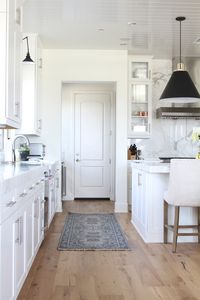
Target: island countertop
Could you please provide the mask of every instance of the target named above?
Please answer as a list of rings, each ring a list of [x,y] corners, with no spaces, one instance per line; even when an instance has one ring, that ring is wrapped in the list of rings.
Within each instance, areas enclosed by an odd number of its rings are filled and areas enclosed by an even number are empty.
[[[130,160],[129,159],[128,164],[131,168],[139,169],[137,170],[145,171],[151,173],[169,173],[170,171],[170,163],[164,163],[161,161],[156,161],[158,160],[153,161],[143,160]]]

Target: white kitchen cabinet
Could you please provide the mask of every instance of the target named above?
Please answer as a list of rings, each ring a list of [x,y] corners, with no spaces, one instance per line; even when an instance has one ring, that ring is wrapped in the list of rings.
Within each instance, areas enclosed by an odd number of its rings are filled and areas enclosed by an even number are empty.
[[[46,178],[45,185],[46,185],[45,190],[45,196],[48,200],[48,227],[49,227],[52,221],[54,216],[57,209],[58,203],[60,199],[60,171],[59,164],[60,163],[56,162],[50,166],[50,169],[49,174]]]
[[[60,190],[61,192],[60,185],[60,170],[58,166],[58,163],[55,171],[55,211],[56,211],[58,204],[60,200]]]
[[[169,170],[164,172],[162,170],[158,172],[149,172],[144,169],[149,167],[144,165],[145,163],[139,163],[132,167],[132,222],[144,241],[148,243],[152,243],[163,242],[163,196],[164,192],[167,188],[169,174]]]
[[[34,205],[33,224],[33,229],[34,233],[33,238],[33,249],[34,253],[36,253],[43,239],[44,235],[44,224],[43,222],[44,218],[42,214],[44,214],[44,210],[43,206],[44,200],[44,186],[41,182],[37,182],[36,185],[37,186],[38,185],[37,191],[34,196]]]
[[[14,229],[13,236],[13,243],[14,263],[14,268],[13,266],[14,274],[14,286],[15,294],[18,294],[24,281],[26,273],[24,272],[26,271],[25,266],[25,242],[26,244],[25,235],[25,225],[26,227],[25,211],[23,207],[21,210],[17,212],[16,216],[14,216],[13,223],[13,231]]]
[[[12,0],[7,0],[5,6],[3,2],[0,14],[0,37],[1,41],[0,54],[0,128],[19,128],[20,126],[21,118],[20,114],[21,110],[21,88],[20,71],[21,57],[20,53],[21,49],[20,19],[18,11],[16,7],[16,2]]]
[[[146,194],[145,196],[146,190],[146,176],[145,172],[136,169],[132,169],[132,221],[137,228],[141,235],[144,236],[146,231],[147,224],[146,217],[147,216],[146,211],[147,207],[146,206]]]
[[[151,68],[151,57],[143,57],[129,56],[129,80],[128,87],[129,85],[128,102],[128,138],[146,138],[150,137],[151,132],[152,118],[152,91]]]
[[[33,211],[33,206],[34,198],[32,197],[28,202],[26,208],[26,225],[25,229],[26,233],[26,268],[29,269],[30,269],[30,265],[31,266],[34,253],[33,248]]]
[[[24,187],[17,191],[17,195],[12,196],[13,193],[9,191],[8,196],[4,195],[4,199],[1,205],[2,212],[0,216],[0,299],[5,299],[7,300],[16,299],[23,284],[26,276],[37,253],[39,247],[44,237],[44,230],[43,226],[44,220],[44,184],[43,171],[40,174],[34,181],[24,181]],[[17,184],[13,181],[13,185],[16,189]]]
[[[6,221],[5,223],[0,226],[0,253],[1,257],[0,270],[0,299],[5,299],[9,300],[14,299],[15,292],[14,287],[14,278],[13,274],[14,270],[13,247],[13,222],[11,218]]]
[[[131,211],[132,203],[132,168],[130,163],[129,162],[128,160],[127,173],[127,189],[128,203],[128,207],[129,211]]]
[[[24,37],[28,36],[30,55],[34,62],[35,63],[23,63],[22,66],[22,120],[21,127],[17,132],[21,134],[32,135],[40,136],[42,127],[41,110],[41,95],[42,73],[42,49],[41,42],[37,34],[29,34],[27,33],[23,35]],[[27,49],[26,39],[23,42],[22,61],[26,57]]]

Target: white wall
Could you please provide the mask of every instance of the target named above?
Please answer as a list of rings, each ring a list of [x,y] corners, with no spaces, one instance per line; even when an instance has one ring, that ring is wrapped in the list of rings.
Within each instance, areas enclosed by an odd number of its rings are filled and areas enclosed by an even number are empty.
[[[115,184],[116,188],[115,193],[116,197],[115,208],[116,212],[127,212],[127,51],[118,51],[80,50],[43,50],[43,98],[42,109],[43,127],[41,139],[46,146],[47,159],[54,160],[56,159],[61,160],[61,104],[62,82],[116,82],[116,173]]]

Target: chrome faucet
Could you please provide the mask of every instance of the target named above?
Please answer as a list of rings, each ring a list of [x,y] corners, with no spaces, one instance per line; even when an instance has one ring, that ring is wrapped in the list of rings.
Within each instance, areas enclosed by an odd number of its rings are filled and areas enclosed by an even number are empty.
[[[27,144],[28,147],[30,144],[28,137],[27,137],[24,135],[19,135],[15,136],[15,137],[12,144],[13,159],[13,162],[16,162],[16,156],[15,152],[16,148],[15,150],[16,143],[16,140],[19,138],[23,138],[24,139],[26,144]]]

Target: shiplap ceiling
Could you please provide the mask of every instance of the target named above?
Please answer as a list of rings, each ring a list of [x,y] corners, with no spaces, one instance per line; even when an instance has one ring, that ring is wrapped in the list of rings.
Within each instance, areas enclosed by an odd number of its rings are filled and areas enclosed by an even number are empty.
[[[183,56],[200,56],[200,0],[26,0],[24,4],[23,13],[23,29],[27,32],[37,32],[41,37],[45,48],[95,49],[127,49],[134,54],[150,54],[160,58],[176,56],[179,51],[179,23],[174,19],[178,16],[185,16],[187,20],[182,23],[182,48]],[[193,42],[199,38],[199,45]],[[134,22],[136,25],[129,25],[128,22]]]

